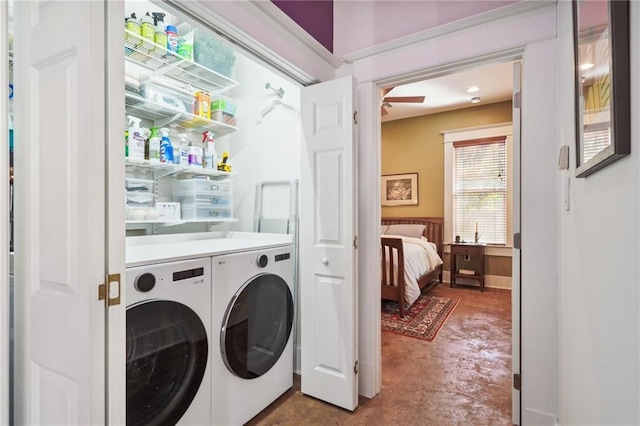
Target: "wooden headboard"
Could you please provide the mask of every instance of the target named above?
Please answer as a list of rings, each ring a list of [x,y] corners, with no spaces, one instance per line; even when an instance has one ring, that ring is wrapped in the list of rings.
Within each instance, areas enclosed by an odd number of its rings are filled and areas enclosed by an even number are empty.
[[[403,224],[422,224],[426,225],[423,235],[431,242],[436,244],[438,253],[442,258],[443,254],[443,227],[444,219],[441,217],[382,217],[381,223],[382,225]]]

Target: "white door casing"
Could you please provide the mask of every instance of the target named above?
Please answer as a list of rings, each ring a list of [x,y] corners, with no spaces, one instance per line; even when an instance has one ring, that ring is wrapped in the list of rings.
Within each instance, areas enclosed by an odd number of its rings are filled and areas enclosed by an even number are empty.
[[[301,109],[303,129],[301,187],[300,236],[300,272],[299,289],[301,297],[302,378],[301,389],[303,393],[349,410],[354,410],[358,404],[357,352],[357,252],[354,246],[357,218],[355,182],[354,117],[355,80],[350,75],[339,79],[314,85],[303,89],[301,95]]]
[[[9,373],[9,326],[10,322],[9,311],[10,292],[9,271],[9,249],[10,245],[9,224],[9,147],[8,136],[8,97],[3,92],[0,102],[0,135],[4,135],[0,139],[0,177],[0,223],[0,270],[0,311],[0,371],[4,374],[0,374],[0,424],[9,424]],[[4,89],[8,86],[8,31],[0,29],[0,57],[2,61],[0,68],[0,83]],[[8,29],[8,2],[0,2],[0,28]]]
[[[512,174],[513,178],[512,199],[512,228],[514,235],[520,233],[521,213],[520,198],[521,188],[521,132],[521,102],[522,94],[521,87],[522,63],[517,61],[513,63],[512,142]],[[514,240],[512,258],[512,286],[511,293],[512,315],[512,369],[513,377],[520,374],[520,350],[521,280],[520,268],[521,266],[520,249]],[[520,425],[521,395],[512,382],[512,424]]]
[[[124,1],[108,1],[105,6],[108,36],[106,42],[107,69],[106,82],[107,104],[106,119],[107,125],[106,164],[107,172],[106,191],[107,215],[106,242],[107,270],[111,273],[125,272],[126,232],[125,188],[123,184],[125,180],[125,149],[122,137],[125,131],[124,119],[125,115],[124,71],[124,33],[121,26],[124,13]],[[123,290],[119,292],[120,304],[110,306],[106,312],[107,317],[106,374],[107,400],[106,425],[126,425],[126,309],[127,303],[124,288],[126,277],[122,273],[120,282]],[[116,290],[115,285],[111,290],[111,298]]]
[[[105,27],[105,3],[101,1],[79,2],[52,2],[20,1],[15,3],[15,19],[16,155],[15,193],[16,211],[16,266],[16,424],[103,424],[105,420],[105,322],[104,302],[98,300],[98,285],[105,277]],[[78,24],[86,30],[82,36],[78,33]]]

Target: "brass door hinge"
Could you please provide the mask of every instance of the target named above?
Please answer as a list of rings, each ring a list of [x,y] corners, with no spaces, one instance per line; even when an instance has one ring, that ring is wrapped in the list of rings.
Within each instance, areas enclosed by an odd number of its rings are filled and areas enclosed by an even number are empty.
[[[353,114],[353,118],[354,124],[358,125],[357,114],[358,114],[357,111],[354,111]]]
[[[513,241],[513,245],[515,249],[521,249],[522,243],[521,238],[521,234],[519,233],[515,233],[514,236]]]
[[[521,92],[518,92],[513,94],[513,107],[517,109],[521,108],[521,104],[522,100]]]
[[[119,305],[121,302],[121,274],[110,274],[106,276],[106,283],[99,284],[98,289],[98,300],[105,300],[105,306],[107,307]],[[112,289],[113,290],[117,290],[117,294],[113,295]]]
[[[520,391],[521,389],[521,375],[519,374],[514,374],[513,377],[513,386],[515,389]]]
[[[354,249],[358,249],[358,238],[359,237],[355,236],[353,241],[353,245]]]
[[[354,370],[353,368],[354,374],[356,374],[357,376],[358,372],[358,362],[356,359],[354,366]]]

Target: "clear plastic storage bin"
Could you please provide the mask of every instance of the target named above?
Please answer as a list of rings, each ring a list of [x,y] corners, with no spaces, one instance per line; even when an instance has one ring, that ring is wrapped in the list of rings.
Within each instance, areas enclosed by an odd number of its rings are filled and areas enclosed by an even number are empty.
[[[182,218],[186,220],[193,219],[200,219],[204,220],[209,219],[228,219],[232,218],[232,210],[231,206],[227,207],[210,206],[202,205],[185,205],[183,204],[181,208]]]
[[[227,181],[222,181],[199,179],[181,179],[183,180],[178,180],[173,183],[173,192],[175,196],[178,192],[184,195],[184,193],[193,193],[194,197],[198,198],[202,194],[208,195],[212,193],[227,194],[231,195],[231,182]]]
[[[211,119],[220,122],[233,126],[237,126],[237,121],[236,117],[237,113],[237,107],[235,102],[226,97],[222,96],[218,96],[216,97],[212,97],[211,102]]]
[[[153,193],[154,189],[154,181],[149,179],[129,178],[125,178],[125,187],[128,192],[136,192],[149,193]]]

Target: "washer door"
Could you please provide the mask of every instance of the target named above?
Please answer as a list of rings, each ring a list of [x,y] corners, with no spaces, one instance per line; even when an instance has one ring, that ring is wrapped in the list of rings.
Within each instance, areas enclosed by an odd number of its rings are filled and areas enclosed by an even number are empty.
[[[203,379],[207,363],[208,345],[205,327],[196,313],[190,308],[178,302],[156,300],[134,305],[126,310],[126,349],[127,353],[126,416],[127,425],[174,425],[184,415],[195,396]]]
[[[278,361],[286,346],[291,333],[294,315],[294,308],[292,295],[287,284],[281,277],[271,274],[263,274],[255,277],[243,285],[233,297],[226,311],[221,331],[221,355],[229,371],[241,378],[250,379],[259,377],[266,373]]]

